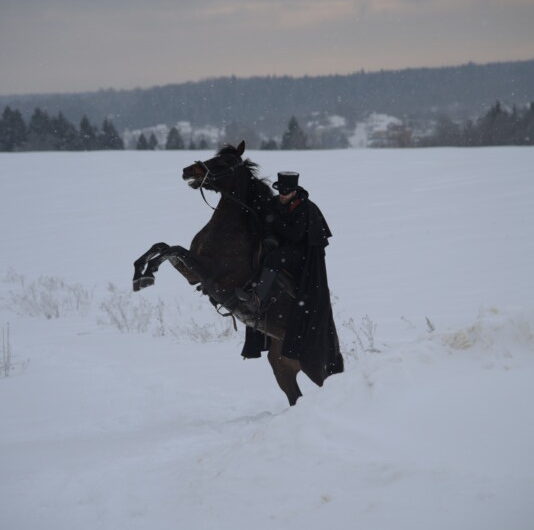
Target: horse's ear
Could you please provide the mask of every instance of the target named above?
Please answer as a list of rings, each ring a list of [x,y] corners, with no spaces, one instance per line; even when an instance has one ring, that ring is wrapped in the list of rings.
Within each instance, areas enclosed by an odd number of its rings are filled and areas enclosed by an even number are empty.
[[[243,154],[245,150],[245,142],[243,139],[240,144],[237,147],[237,154],[241,157]]]

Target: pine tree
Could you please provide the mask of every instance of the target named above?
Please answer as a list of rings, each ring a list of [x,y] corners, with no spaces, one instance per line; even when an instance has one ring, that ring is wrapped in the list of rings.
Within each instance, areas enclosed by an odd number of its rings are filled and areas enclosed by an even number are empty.
[[[146,138],[142,132],[138,139],[136,147],[137,150],[148,150],[149,148]]]
[[[40,109],[41,108],[36,108],[30,119],[28,126],[28,140],[27,142],[29,150],[37,150],[42,151],[55,149],[55,137],[51,120],[47,112]]]
[[[116,130],[111,120],[105,119],[103,122],[101,132],[98,137],[98,143],[100,149],[111,150],[120,150],[124,149],[124,145],[123,141]]]
[[[296,118],[293,116],[289,121],[288,125],[288,129],[284,133],[282,138],[281,149],[285,150],[294,149],[307,149],[307,138],[305,134],[300,127]]]
[[[154,133],[151,133],[151,134],[148,141],[148,149],[151,150],[155,150],[158,146],[158,142],[156,137]]]
[[[0,151],[15,151],[24,149],[27,139],[27,128],[21,114],[18,110],[13,110],[8,106],[6,106],[0,119]]]
[[[167,138],[166,142],[165,149],[170,150],[179,150],[184,149],[185,145],[182,137],[180,133],[176,127],[172,127],[169,132]]]
[[[508,133],[510,117],[506,111],[502,108],[501,104],[498,100],[495,105],[491,107],[487,114],[480,119],[478,125],[479,125],[481,140],[481,145],[487,146],[498,145],[502,145],[507,143],[506,138]]]
[[[79,148],[79,135],[75,126],[65,118],[63,114],[60,112],[57,117],[51,118],[51,129],[53,136],[53,148],[56,150],[75,150]]]
[[[79,135],[80,141],[80,148],[87,151],[90,150],[94,150],[98,148],[97,132],[96,128],[92,126],[89,120],[85,114],[80,123],[80,131]]]

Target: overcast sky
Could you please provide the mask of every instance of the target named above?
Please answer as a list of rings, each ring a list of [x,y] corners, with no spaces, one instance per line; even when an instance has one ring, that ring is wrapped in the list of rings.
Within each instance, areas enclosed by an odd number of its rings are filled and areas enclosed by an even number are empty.
[[[131,88],[231,75],[243,76],[288,74],[299,76],[409,67],[460,64],[470,61],[485,62],[534,58],[534,0],[173,0],[0,0],[0,94],[83,91],[101,88]]]

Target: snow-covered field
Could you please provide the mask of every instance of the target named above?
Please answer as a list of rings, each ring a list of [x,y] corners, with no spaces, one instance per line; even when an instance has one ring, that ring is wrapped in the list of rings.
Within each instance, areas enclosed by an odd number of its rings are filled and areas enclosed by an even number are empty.
[[[153,288],[130,294],[132,262],[155,241],[187,245],[211,214],[199,195],[181,182],[180,169],[199,157],[199,152],[45,153],[0,155],[0,324],[4,332],[0,386],[0,528],[8,530],[261,529],[492,530],[534,528],[534,148],[497,148],[493,149],[357,150],[313,152],[249,152],[265,176],[274,177],[277,170],[297,170],[335,233],[326,255],[335,313],[347,367],[346,373],[329,379],[322,390],[301,378],[304,397],[291,409],[277,387],[266,359],[243,361],[239,355],[243,329],[237,333],[168,265],[162,267]],[[7,358],[7,327],[12,358]]]

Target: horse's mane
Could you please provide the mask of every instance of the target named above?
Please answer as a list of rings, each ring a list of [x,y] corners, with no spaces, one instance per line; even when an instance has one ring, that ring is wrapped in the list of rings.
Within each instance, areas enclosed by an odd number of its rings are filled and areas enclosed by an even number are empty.
[[[273,193],[268,183],[267,179],[258,177],[259,166],[248,158],[243,161],[243,166],[248,172],[250,176],[249,187],[249,192],[251,197],[263,204],[269,201],[273,197]],[[217,156],[224,155],[232,155],[237,158],[241,158],[236,149],[233,145],[225,145],[217,152]]]
[[[241,183],[240,199],[246,203],[256,213],[261,224],[269,202],[274,195],[268,183],[267,179],[258,177],[259,166],[248,158],[243,161],[243,166],[240,167]],[[218,156],[223,155],[232,155],[241,160],[241,158],[236,148],[231,145],[224,145],[217,153]],[[248,223],[250,228],[253,233],[261,232],[263,228],[258,226],[257,222],[252,216],[248,216]]]

